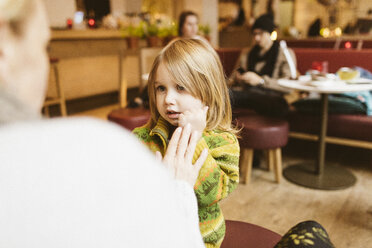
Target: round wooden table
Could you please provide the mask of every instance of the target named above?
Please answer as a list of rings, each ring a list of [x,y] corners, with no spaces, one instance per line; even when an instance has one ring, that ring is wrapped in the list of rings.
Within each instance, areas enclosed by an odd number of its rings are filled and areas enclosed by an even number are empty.
[[[351,186],[355,184],[356,180],[355,176],[349,171],[342,167],[331,164],[325,165],[325,140],[327,131],[328,111],[328,94],[337,94],[341,93],[372,90],[372,83],[356,84],[358,83],[350,84],[343,81],[327,80],[329,81],[304,81],[280,79],[278,82],[280,86],[292,89],[310,92],[318,92],[321,96],[321,118],[318,148],[318,156],[316,162],[305,162],[300,164],[292,165],[283,170],[284,177],[293,183],[310,188],[330,190],[343,189]]]

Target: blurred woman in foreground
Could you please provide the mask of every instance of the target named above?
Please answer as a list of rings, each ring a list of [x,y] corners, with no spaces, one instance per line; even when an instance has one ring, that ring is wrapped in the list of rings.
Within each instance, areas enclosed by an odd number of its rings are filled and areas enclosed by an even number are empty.
[[[165,166],[159,162],[128,132],[113,124],[87,118],[58,118],[50,120],[42,120],[40,112],[45,96],[48,70],[48,59],[46,48],[50,34],[47,19],[41,0],[0,0],[0,177],[0,247],[38,247],[42,248],[51,247],[170,247],[203,247],[203,242],[199,230],[196,198],[193,189],[195,173],[199,173],[189,160],[185,159],[185,154],[168,154],[170,163]],[[190,172],[180,175],[171,173],[182,169]],[[141,177],[134,176],[141,170]],[[181,146],[176,139],[175,144]],[[177,159],[177,164],[171,162]]]

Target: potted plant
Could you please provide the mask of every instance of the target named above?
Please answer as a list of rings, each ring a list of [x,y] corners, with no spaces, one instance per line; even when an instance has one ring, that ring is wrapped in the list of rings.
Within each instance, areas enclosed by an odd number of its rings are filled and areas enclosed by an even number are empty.
[[[123,28],[123,34],[126,39],[128,47],[128,48],[133,49],[137,49],[139,46],[139,40],[144,37],[144,22],[143,24],[142,22],[137,25],[129,25]]]
[[[210,40],[210,34],[211,30],[209,25],[207,24],[204,25],[200,24],[199,26],[199,30],[202,36],[204,36],[209,42]]]
[[[147,26],[146,34],[148,45],[149,47],[153,47],[160,46],[161,44],[161,39],[159,36],[159,28],[156,23],[149,23]]]
[[[178,31],[178,27],[175,22],[172,22],[171,24],[161,29],[158,36],[163,37],[163,43],[164,47],[166,45],[172,40],[176,37],[177,37]]]

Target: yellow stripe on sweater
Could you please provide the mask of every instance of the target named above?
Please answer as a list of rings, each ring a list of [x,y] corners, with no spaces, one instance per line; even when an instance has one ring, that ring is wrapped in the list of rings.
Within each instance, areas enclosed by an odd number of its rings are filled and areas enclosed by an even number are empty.
[[[205,237],[209,235],[220,228],[221,228],[224,223],[224,218],[222,213],[215,219],[199,223],[200,231],[203,237]],[[211,224],[213,227],[215,228],[211,228]]]

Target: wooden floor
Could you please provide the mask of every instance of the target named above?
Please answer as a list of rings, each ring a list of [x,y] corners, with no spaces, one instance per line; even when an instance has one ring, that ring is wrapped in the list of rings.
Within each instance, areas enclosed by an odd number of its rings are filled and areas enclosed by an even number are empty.
[[[328,191],[308,189],[291,183],[284,179],[280,184],[274,183],[274,174],[261,169],[254,169],[250,185],[244,185],[240,184],[236,190],[226,199],[221,204],[226,219],[239,220],[260,225],[283,235],[291,227],[304,220],[315,220],[322,224],[328,232],[335,246],[339,248],[360,247],[372,247],[372,168],[353,168],[349,167],[357,178],[357,182],[355,186],[344,190]],[[301,159],[290,157],[284,155],[284,165],[299,162]]]
[[[105,120],[107,120],[107,117],[110,112],[115,109],[119,108],[119,104],[114,104],[116,105],[110,105],[103,107],[95,109],[74,114],[71,116],[75,116],[77,117],[81,116],[86,116],[100,119]]]
[[[372,166],[369,164],[353,164],[349,162],[346,164],[341,162],[339,166],[344,166],[350,169],[357,178],[357,182],[355,186],[344,190],[328,191],[309,189],[289,183],[284,177],[280,184],[274,183],[274,174],[262,169],[253,169],[251,182],[248,186],[240,184],[236,190],[226,199],[221,202],[221,206],[226,219],[238,220],[257,224],[272,230],[282,235],[291,227],[302,221],[309,220],[315,220],[322,224],[326,229],[336,247],[341,248],[372,248]],[[106,119],[107,114],[118,106],[109,106],[103,108],[78,114],[78,116],[91,116]],[[299,157],[292,154],[287,156],[284,152],[283,157],[283,167],[303,160]]]

